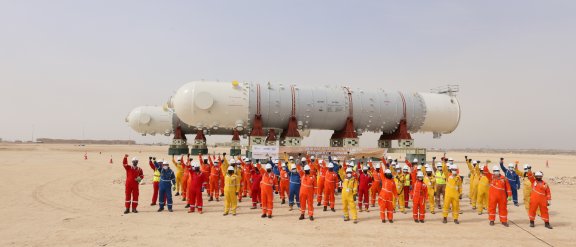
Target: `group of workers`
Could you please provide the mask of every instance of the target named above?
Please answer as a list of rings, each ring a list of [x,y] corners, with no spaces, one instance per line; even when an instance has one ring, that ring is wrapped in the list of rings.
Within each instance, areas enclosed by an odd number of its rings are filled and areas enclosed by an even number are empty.
[[[337,157],[328,156],[327,161],[310,156],[286,156],[281,160],[252,161],[248,158],[227,158],[225,152],[222,156],[200,155],[197,161],[187,155],[171,161],[176,170],[171,169],[168,161],[149,157],[149,164],[154,173],[153,184],[152,206],[159,204],[158,212],[163,211],[165,206],[172,212],[173,201],[172,191],[185,202],[189,213],[203,213],[203,192],[207,193],[208,201],[224,199],[224,216],[237,213],[238,203],[248,196],[252,199],[252,209],[262,208],[262,218],[272,218],[274,194],[278,195],[282,205],[288,201],[289,210],[300,209],[300,219],[314,220],[314,203],[318,207],[323,206],[323,211],[335,211],[335,196],[341,192],[344,221],[358,222],[358,212],[368,211],[378,203],[382,223],[393,223],[396,209],[405,214],[412,200],[413,219],[417,223],[424,223],[427,208],[432,214],[441,209],[444,224],[451,212],[455,224],[459,224],[460,204],[462,197],[464,177],[452,158],[441,158],[439,162],[433,157],[431,165],[417,159],[412,161],[406,160],[402,164],[390,157],[375,161],[368,159],[340,161]],[[546,228],[552,229],[549,220],[548,208],[551,202],[550,187],[542,180],[543,172],[532,172],[531,165],[524,165],[522,172],[518,168],[518,162],[505,166],[503,157],[490,171],[488,159],[484,165],[479,161],[474,161],[465,156],[470,181],[469,194],[471,206],[481,215],[487,208],[489,223],[493,227],[497,214],[502,225],[508,227],[508,200],[519,206],[517,190],[523,185],[524,202],[532,228],[537,214],[543,219]],[[126,171],[126,189],[125,214],[137,212],[139,185],[144,176],[142,169],[138,167],[138,158],[132,158],[132,165],[128,165],[128,154],[122,162]]]

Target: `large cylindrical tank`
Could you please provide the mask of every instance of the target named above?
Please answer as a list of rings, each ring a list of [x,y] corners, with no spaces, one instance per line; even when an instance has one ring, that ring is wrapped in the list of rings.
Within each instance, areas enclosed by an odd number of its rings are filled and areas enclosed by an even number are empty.
[[[451,133],[457,128],[460,117],[460,105],[455,96],[447,94],[425,93],[406,93],[376,89],[351,88],[338,86],[323,86],[293,85],[277,83],[251,83],[200,81],[184,84],[172,98],[171,103],[179,119],[191,127],[208,129],[216,127],[230,130],[236,128],[245,133],[251,129],[255,114],[260,113],[262,117],[264,128],[287,129],[288,121],[294,111],[300,129],[341,130],[348,116],[353,116],[355,129],[360,133],[365,132],[392,133],[397,129],[401,120],[405,117],[409,132],[433,132],[443,134]]]

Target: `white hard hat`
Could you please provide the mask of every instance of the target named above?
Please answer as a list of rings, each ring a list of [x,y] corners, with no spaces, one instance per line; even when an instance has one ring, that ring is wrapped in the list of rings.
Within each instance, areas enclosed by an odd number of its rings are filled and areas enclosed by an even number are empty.
[[[245,162],[249,162],[251,160],[247,158],[244,158],[243,161]]]
[[[422,169],[422,165],[418,165],[417,168],[417,170],[421,170]]]
[[[543,172],[539,171],[537,171],[536,173],[535,171],[535,176],[538,177],[542,177],[543,176]]]
[[[287,166],[286,163],[282,163],[281,165],[282,167],[286,167]]]
[[[333,160],[335,161],[339,161],[339,158],[338,157],[334,157]]]
[[[270,164],[266,164],[265,169],[272,169],[272,165]]]
[[[351,161],[355,161],[355,158],[353,157],[352,156]]]
[[[354,165],[354,163],[352,162],[350,162],[349,161],[348,166],[353,167]]]
[[[397,163],[395,162],[390,163],[393,165],[397,165]]]
[[[386,169],[385,172],[387,174],[391,174],[391,170],[390,169]]]
[[[363,166],[363,170],[368,170],[369,168],[367,166]]]
[[[138,161],[138,158],[137,157],[133,157],[132,160],[133,161]]]
[[[425,164],[424,167],[426,168],[430,168],[430,165],[429,164]]]
[[[352,168],[347,168],[346,171],[346,173],[352,173],[353,172]]]
[[[477,164],[477,161],[473,161],[472,164],[475,164],[473,165]]]
[[[310,166],[309,165],[305,165],[304,167],[304,171],[309,171],[310,170]]]
[[[428,167],[426,168],[426,172],[431,172],[434,170],[432,168]]]
[[[230,166],[226,169],[229,171],[234,171],[234,168],[231,166]]]
[[[453,158],[448,158],[448,161],[454,161]]]
[[[402,169],[406,171],[410,169],[409,168],[407,165],[404,165]]]
[[[296,168],[297,170],[297,165],[296,164],[292,164],[291,167],[291,169],[295,170]]]
[[[194,168],[198,167],[199,168],[200,167],[200,163],[198,162],[194,162],[193,165],[193,167],[196,167]]]
[[[424,176],[422,172],[420,171],[418,172],[417,173],[417,177],[423,177]]]
[[[485,166],[486,165],[481,164],[483,165],[480,165],[479,169],[480,167],[480,170],[483,170]]]
[[[442,163],[441,162],[437,162],[436,165],[437,169],[439,167],[442,167]]]
[[[510,168],[514,168],[515,165],[513,163],[509,163],[508,166]]]
[[[500,171],[500,167],[496,165],[492,167],[494,168],[491,170],[496,171]]]
[[[230,159],[229,160],[230,165],[231,164],[235,164],[237,162],[232,158]]]
[[[214,160],[213,163],[215,164],[219,164],[220,163],[219,160]]]
[[[323,159],[319,159],[318,162],[320,163],[324,163],[324,160]]]
[[[413,163],[417,163],[418,161],[418,159],[416,157],[413,161]]]
[[[253,165],[254,167],[258,167],[256,166],[259,164],[255,163]]]
[[[392,160],[393,159],[392,156],[388,156],[387,158],[388,160]]]
[[[289,156],[289,160],[293,160],[295,158],[293,156]]]
[[[159,164],[163,164],[164,162],[164,160],[159,160],[158,162]]]
[[[328,165],[328,168],[334,168],[334,164],[330,162]]]
[[[381,168],[380,162],[379,164],[378,162],[375,166],[376,170],[377,169]]]
[[[524,169],[529,169],[529,165],[528,164],[524,164]]]
[[[454,164],[450,166],[450,169],[452,170],[456,170],[459,168]]]
[[[302,157],[301,160],[302,162],[306,162],[308,160],[304,157]]]
[[[311,156],[310,159],[313,160],[315,159],[315,156]]]

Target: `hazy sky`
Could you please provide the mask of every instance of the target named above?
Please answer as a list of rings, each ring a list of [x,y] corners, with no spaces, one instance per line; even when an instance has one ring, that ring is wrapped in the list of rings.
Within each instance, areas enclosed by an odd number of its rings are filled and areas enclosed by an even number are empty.
[[[392,90],[423,91],[450,83],[461,85],[459,99],[463,109],[461,124],[453,134],[434,141],[431,134],[416,135],[416,145],[427,147],[549,148],[576,149],[576,25],[576,1],[308,1],[65,1],[48,1],[2,0],[0,4],[0,138],[30,140],[34,128],[35,137],[83,138],[98,139],[134,139],[140,142],[169,141],[166,137],[140,137],[125,124],[124,119],[132,108],[142,105],[162,105],[182,83],[202,79],[319,84],[348,84],[366,88],[380,87]],[[329,133],[314,133],[309,143],[327,145]],[[376,146],[376,134],[360,139],[364,146]]]

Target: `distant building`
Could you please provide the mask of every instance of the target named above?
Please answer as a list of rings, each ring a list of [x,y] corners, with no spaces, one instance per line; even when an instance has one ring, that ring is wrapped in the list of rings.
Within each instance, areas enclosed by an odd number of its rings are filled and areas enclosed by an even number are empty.
[[[38,138],[37,141],[38,143],[57,144],[92,144],[113,145],[135,145],[136,143],[135,141],[131,140],[87,140],[65,139],[60,139],[42,138]]]

